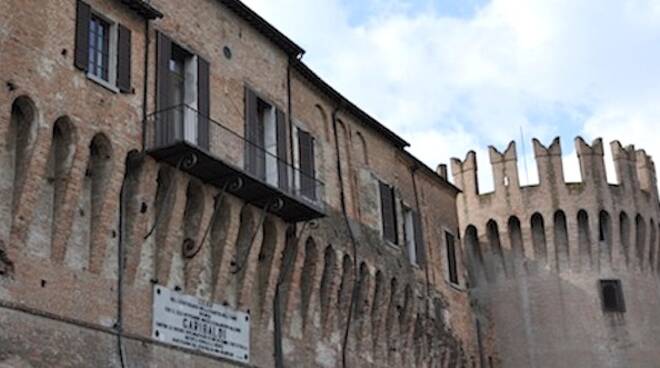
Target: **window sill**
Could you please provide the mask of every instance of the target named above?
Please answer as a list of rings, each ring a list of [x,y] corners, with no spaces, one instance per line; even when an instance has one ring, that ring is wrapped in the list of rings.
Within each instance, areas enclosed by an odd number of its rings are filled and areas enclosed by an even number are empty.
[[[88,73],[86,75],[88,79],[99,85],[104,88],[116,94],[119,94],[120,92],[118,88],[110,83],[92,74]]]
[[[452,289],[455,291],[463,293],[467,291],[468,290],[459,284],[456,284],[447,280],[445,280],[446,284]]]

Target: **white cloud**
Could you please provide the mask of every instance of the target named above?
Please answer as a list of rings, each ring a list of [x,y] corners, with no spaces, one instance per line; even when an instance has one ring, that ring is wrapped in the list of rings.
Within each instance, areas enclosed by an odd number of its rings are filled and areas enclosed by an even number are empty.
[[[660,145],[655,142],[660,123],[660,2],[652,0],[493,0],[485,4],[470,18],[457,18],[441,14],[426,2],[423,11],[404,11],[414,2],[408,1],[401,7],[391,0],[370,0],[360,22],[355,22],[355,5],[350,10],[344,0],[245,0],[248,4],[308,50],[305,61],[337,89],[412,143],[411,151],[432,167],[452,156],[463,157],[470,148],[483,153],[488,143],[504,149],[509,140],[519,139],[521,126],[527,137],[535,136],[548,144],[555,135],[562,135],[565,154],[573,151],[572,138],[580,133],[589,139],[602,136],[607,140],[620,139],[625,144],[634,143],[660,158]],[[566,164],[568,180],[579,178],[575,156]],[[490,171],[487,156],[480,153],[481,177],[488,181]],[[534,165],[528,140],[527,165],[534,178]],[[488,189],[492,184],[482,183],[482,188]]]

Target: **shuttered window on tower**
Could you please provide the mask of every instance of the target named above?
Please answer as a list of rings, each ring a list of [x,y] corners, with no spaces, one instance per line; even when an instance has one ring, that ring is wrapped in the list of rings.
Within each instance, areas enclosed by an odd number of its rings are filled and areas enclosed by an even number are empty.
[[[127,93],[131,92],[131,32],[128,28],[110,19],[91,8],[89,4],[79,0],[77,4],[74,64],[77,68],[85,72],[90,79],[112,90]]]
[[[394,244],[398,244],[398,238],[395,197],[394,188],[382,182],[379,183],[380,194],[381,212],[382,230],[384,239]]]

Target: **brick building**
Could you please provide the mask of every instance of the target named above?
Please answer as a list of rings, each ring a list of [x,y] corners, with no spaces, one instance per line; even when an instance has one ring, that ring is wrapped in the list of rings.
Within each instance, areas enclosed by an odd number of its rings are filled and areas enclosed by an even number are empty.
[[[181,366],[260,367],[473,367],[483,361],[464,277],[455,200],[459,190],[446,180],[446,169],[435,172],[407,153],[404,141],[330,87],[302,62],[302,49],[237,0],[85,0],[0,0],[0,167],[0,367],[177,367]],[[176,311],[188,313],[175,327]]]

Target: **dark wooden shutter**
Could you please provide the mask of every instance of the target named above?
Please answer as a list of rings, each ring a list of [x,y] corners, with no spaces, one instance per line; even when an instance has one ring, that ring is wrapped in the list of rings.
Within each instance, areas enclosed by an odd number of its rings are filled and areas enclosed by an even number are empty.
[[[447,232],[445,233],[446,243],[446,248],[449,273],[449,278],[451,283],[458,284],[458,277],[456,259],[455,239],[453,235]]]
[[[263,128],[258,116],[258,108],[259,100],[255,93],[247,87],[245,87],[245,141],[245,160],[246,170],[261,179],[265,179],[265,158],[263,148],[263,143],[264,139]]]
[[[289,184],[289,166],[287,163],[287,154],[289,150],[288,137],[288,126],[284,112],[277,108],[276,115],[276,140],[278,164],[278,184],[281,189],[288,191],[290,187]]]
[[[75,43],[75,49],[74,64],[78,69],[86,71],[88,70],[89,58],[89,29],[91,17],[91,9],[89,5],[84,2],[79,0],[77,3],[76,28]]]
[[[300,178],[301,194],[311,199],[316,200],[315,169],[315,164],[314,139],[309,133],[302,130],[298,130],[298,143],[299,147],[300,169],[301,173]]]
[[[131,31],[123,25],[118,24],[118,37],[117,70],[117,86],[121,92],[126,93],[131,92]]]
[[[171,40],[160,31],[157,36],[157,54],[156,107],[158,112],[154,119],[155,127],[155,134],[156,144],[159,146],[167,145],[173,141],[175,137],[175,123],[173,118],[172,111],[165,110],[170,107],[169,98],[170,89],[169,64],[171,57],[171,51],[172,47]]]
[[[426,249],[424,241],[423,230],[421,216],[417,211],[412,211],[413,221],[415,246],[417,264],[421,266],[425,265],[426,253]]]
[[[210,67],[208,62],[204,59],[198,56],[197,58],[198,62],[198,112],[199,110],[198,119],[198,146],[206,150],[209,150],[209,127],[210,105]]]
[[[395,215],[396,209],[394,198],[394,193],[393,188],[381,182],[380,185],[381,209],[382,218],[383,234],[384,238],[394,243],[397,243],[397,238],[396,219]]]

